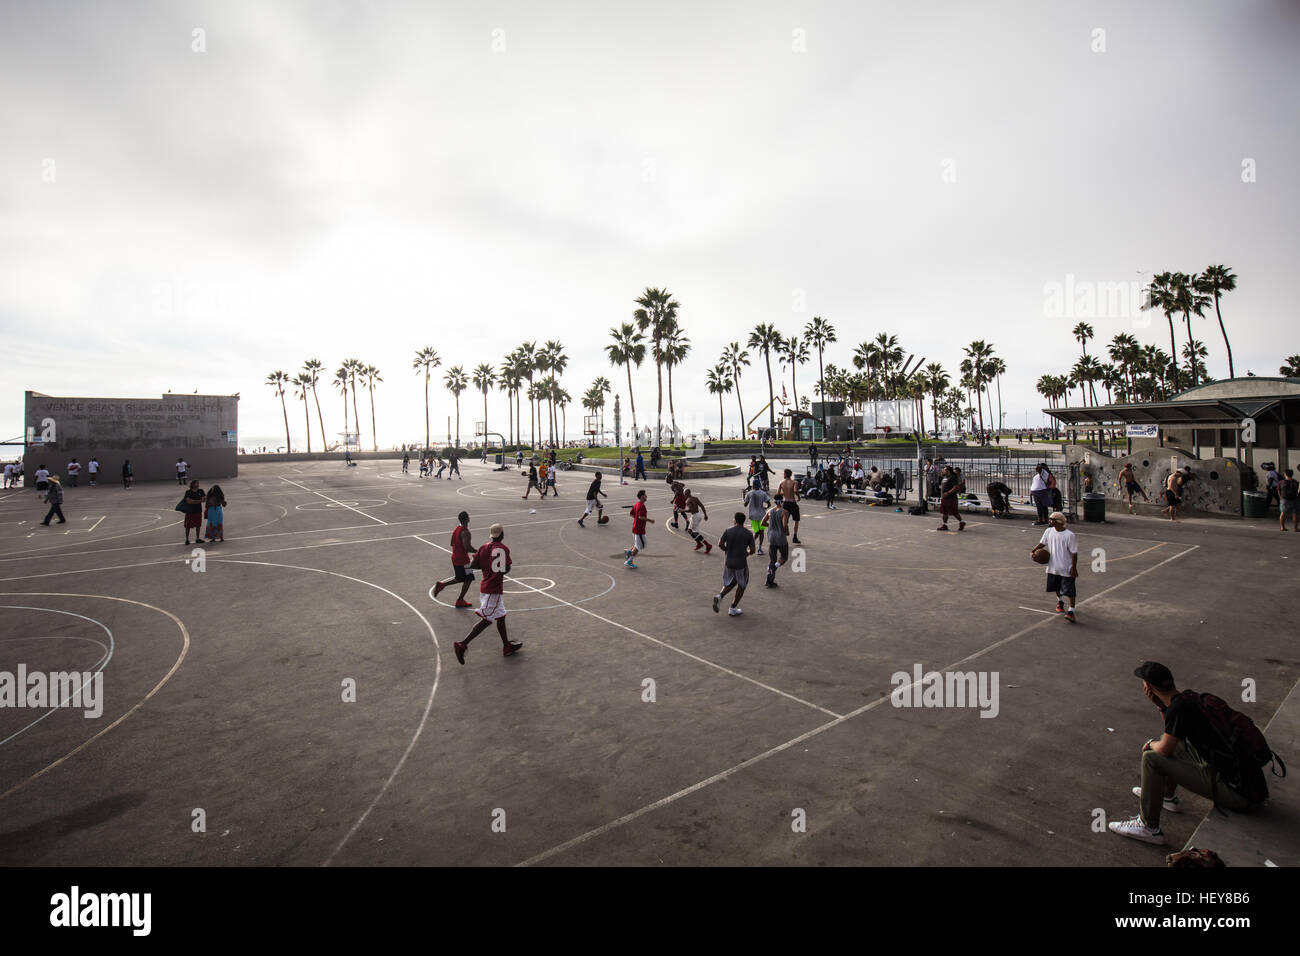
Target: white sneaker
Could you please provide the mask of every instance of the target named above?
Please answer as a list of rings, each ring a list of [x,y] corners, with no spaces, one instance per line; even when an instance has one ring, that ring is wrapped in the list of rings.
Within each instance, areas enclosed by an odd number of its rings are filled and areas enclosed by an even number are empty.
[[[1162,802],[1164,812],[1177,813],[1181,812],[1181,800],[1176,796],[1172,798],[1164,798]],[[1142,790],[1140,786],[1136,786],[1132,788],[1132,792],[1140,798]]]
[[[1117,834],[1154,845],[1167,845],[1167,839],[1160,828],[1152,828],[1145,825],[1139,816],[1127,820],[1110,822],[1107,827]]]
[[[740,616],[742,612],[740,607],[733,607],[728,610],[729,616]]]

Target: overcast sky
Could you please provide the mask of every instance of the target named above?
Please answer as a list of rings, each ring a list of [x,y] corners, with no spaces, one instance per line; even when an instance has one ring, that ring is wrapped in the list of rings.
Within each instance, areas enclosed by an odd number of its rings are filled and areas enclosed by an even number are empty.
[[[694,351],[675,377],[679,423],[717,428],[717,407],[703,380],[724,345],[766,321],[791,334],[819,314],[840,334],[826,359],[844,366],[854,344],[886,330],[908,350],[955,371],[964,344],[983,337],[1010,366],[1002,384],[1008,426],[1040,422],[1037,376],[1065,371],[1079,352],[1069,330],[1081,316],[1045,316],[1045,287],[1052,282],[1144,282],[1154,271],[1231,265],[1240,287],[1222,303],[1238,369],[1274,376],[1283,356],[1300,351],[1292,280],[1300,230],[1300,2],[861,3],[555,2],[45,2],[0,8],[0,343],[6,387],[0,394],[0,439],[20,434],[24,388],[56,395],[154,397],[163,392],[239,393],[242,436],[283,434],[279,403],[263,382],[268,371],[358,356],[383,372],[376,400],[381,445],[423,436],[422,380],[410,370],[414,350],[432,344],[448,366],[494,363],[523,339],[561,339],[569,353],[570,433],[580,428],[580,394],[602,373],[624,394],[627,379],[604,358],[609,327],[630,318],[636,296],[652,284],[673,292]],[[1164,317],[1088,316],[1102,342],[1123,330],[1169,349]],[[1228,374],[1213,314],[1196,325],[1215,376]],[[761,362],[742,381],[747,414],[767,401]],[[633,378],[642,423],[655,402],[653,365]],[[433,393],[434,434],[445,432],[451,399],[440,387]],[[322,392],[330,438],[342,429],[340,399]],[[462,437],[482,415],[480,398],[462,395]],[[494,394],[488,410],[494,430],[505,431],[505,399]],[[302,408],[290,406],[295,445],[302,440]],[[799,370],[801,392],[815,381],[815,362]],[[727,397],[727,430],[736,426],[735,397]]]

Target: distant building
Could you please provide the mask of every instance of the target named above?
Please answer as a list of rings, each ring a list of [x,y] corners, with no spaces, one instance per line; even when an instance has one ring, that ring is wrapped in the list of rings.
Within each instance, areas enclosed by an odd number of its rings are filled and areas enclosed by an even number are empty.
[[[84,468],[91,457],[98,458],[102,483],[118,480],[124,459],[130,459],[136,481],[176,479],[175,462],[178,457],[188,461],[191,475],[206,481],[237,476],[237,441],[238,397],[189,394],[167,394],[158,399],[84,398],[54,397],[27,390],[25,394],[25,482],[31,486],[36,468],[43,462],[53,474],[64,476],[67,462],[76,457]]]

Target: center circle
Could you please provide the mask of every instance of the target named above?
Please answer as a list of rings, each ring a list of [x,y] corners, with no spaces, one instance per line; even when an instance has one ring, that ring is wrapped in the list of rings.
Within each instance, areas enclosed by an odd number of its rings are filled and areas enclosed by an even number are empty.
[[[525,586],[518,589],[513,589],[504,586],[504,593],[511,594],[524,594],[547,590],[556,586],[556,582],[550,578],[540,577],[521,577],[507,578],[506,585],[517,583]],[[536,582],[545,582],[542,586]]]

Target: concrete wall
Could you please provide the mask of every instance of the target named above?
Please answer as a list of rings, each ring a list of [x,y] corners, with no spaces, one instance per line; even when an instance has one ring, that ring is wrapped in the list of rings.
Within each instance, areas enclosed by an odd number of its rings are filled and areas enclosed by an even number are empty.
[[[1183,487],[1183,507],[1190,511],[1237,516],[1242,515],[1241,496],[1242,486],[1240,465],[1235,459],[1223,458],[1196,459],[1187,451],[1171,447],[1137,450],[1131,455],[1110,457],[1083,446],[1071,445],[1066,448],[1067,461],[1080,463],[1082,476],[1091,475],[1094,480],[1093,491],[1104,493],[1109,500],[1123,502],[1123,489],[1119,483],[1119,474],[1126,463],[1131,463],[1137,481],[1156,506],[1163,508],[1165,482],[1173,469],[1190,466],[1195,479]]]
[[[82,483],[88,481],[87,463],[92,456],[99,459],[101,482],[119,482],[123,460],[130,460],[136,481],[175,480],[175,460],[182,456],[190,465],[190,476],[206,480],[237,476],[237,435],[238,397],[166,394],[159,399],[59,398],[28,391],[25,395],[25,426],[29,439],[53,436],[53,440],[27,444],[24,455],[24,482],[34,484],[33,474],[42,462],[62,479],[66,479],[66,465],[74,456],[82,465]]]

